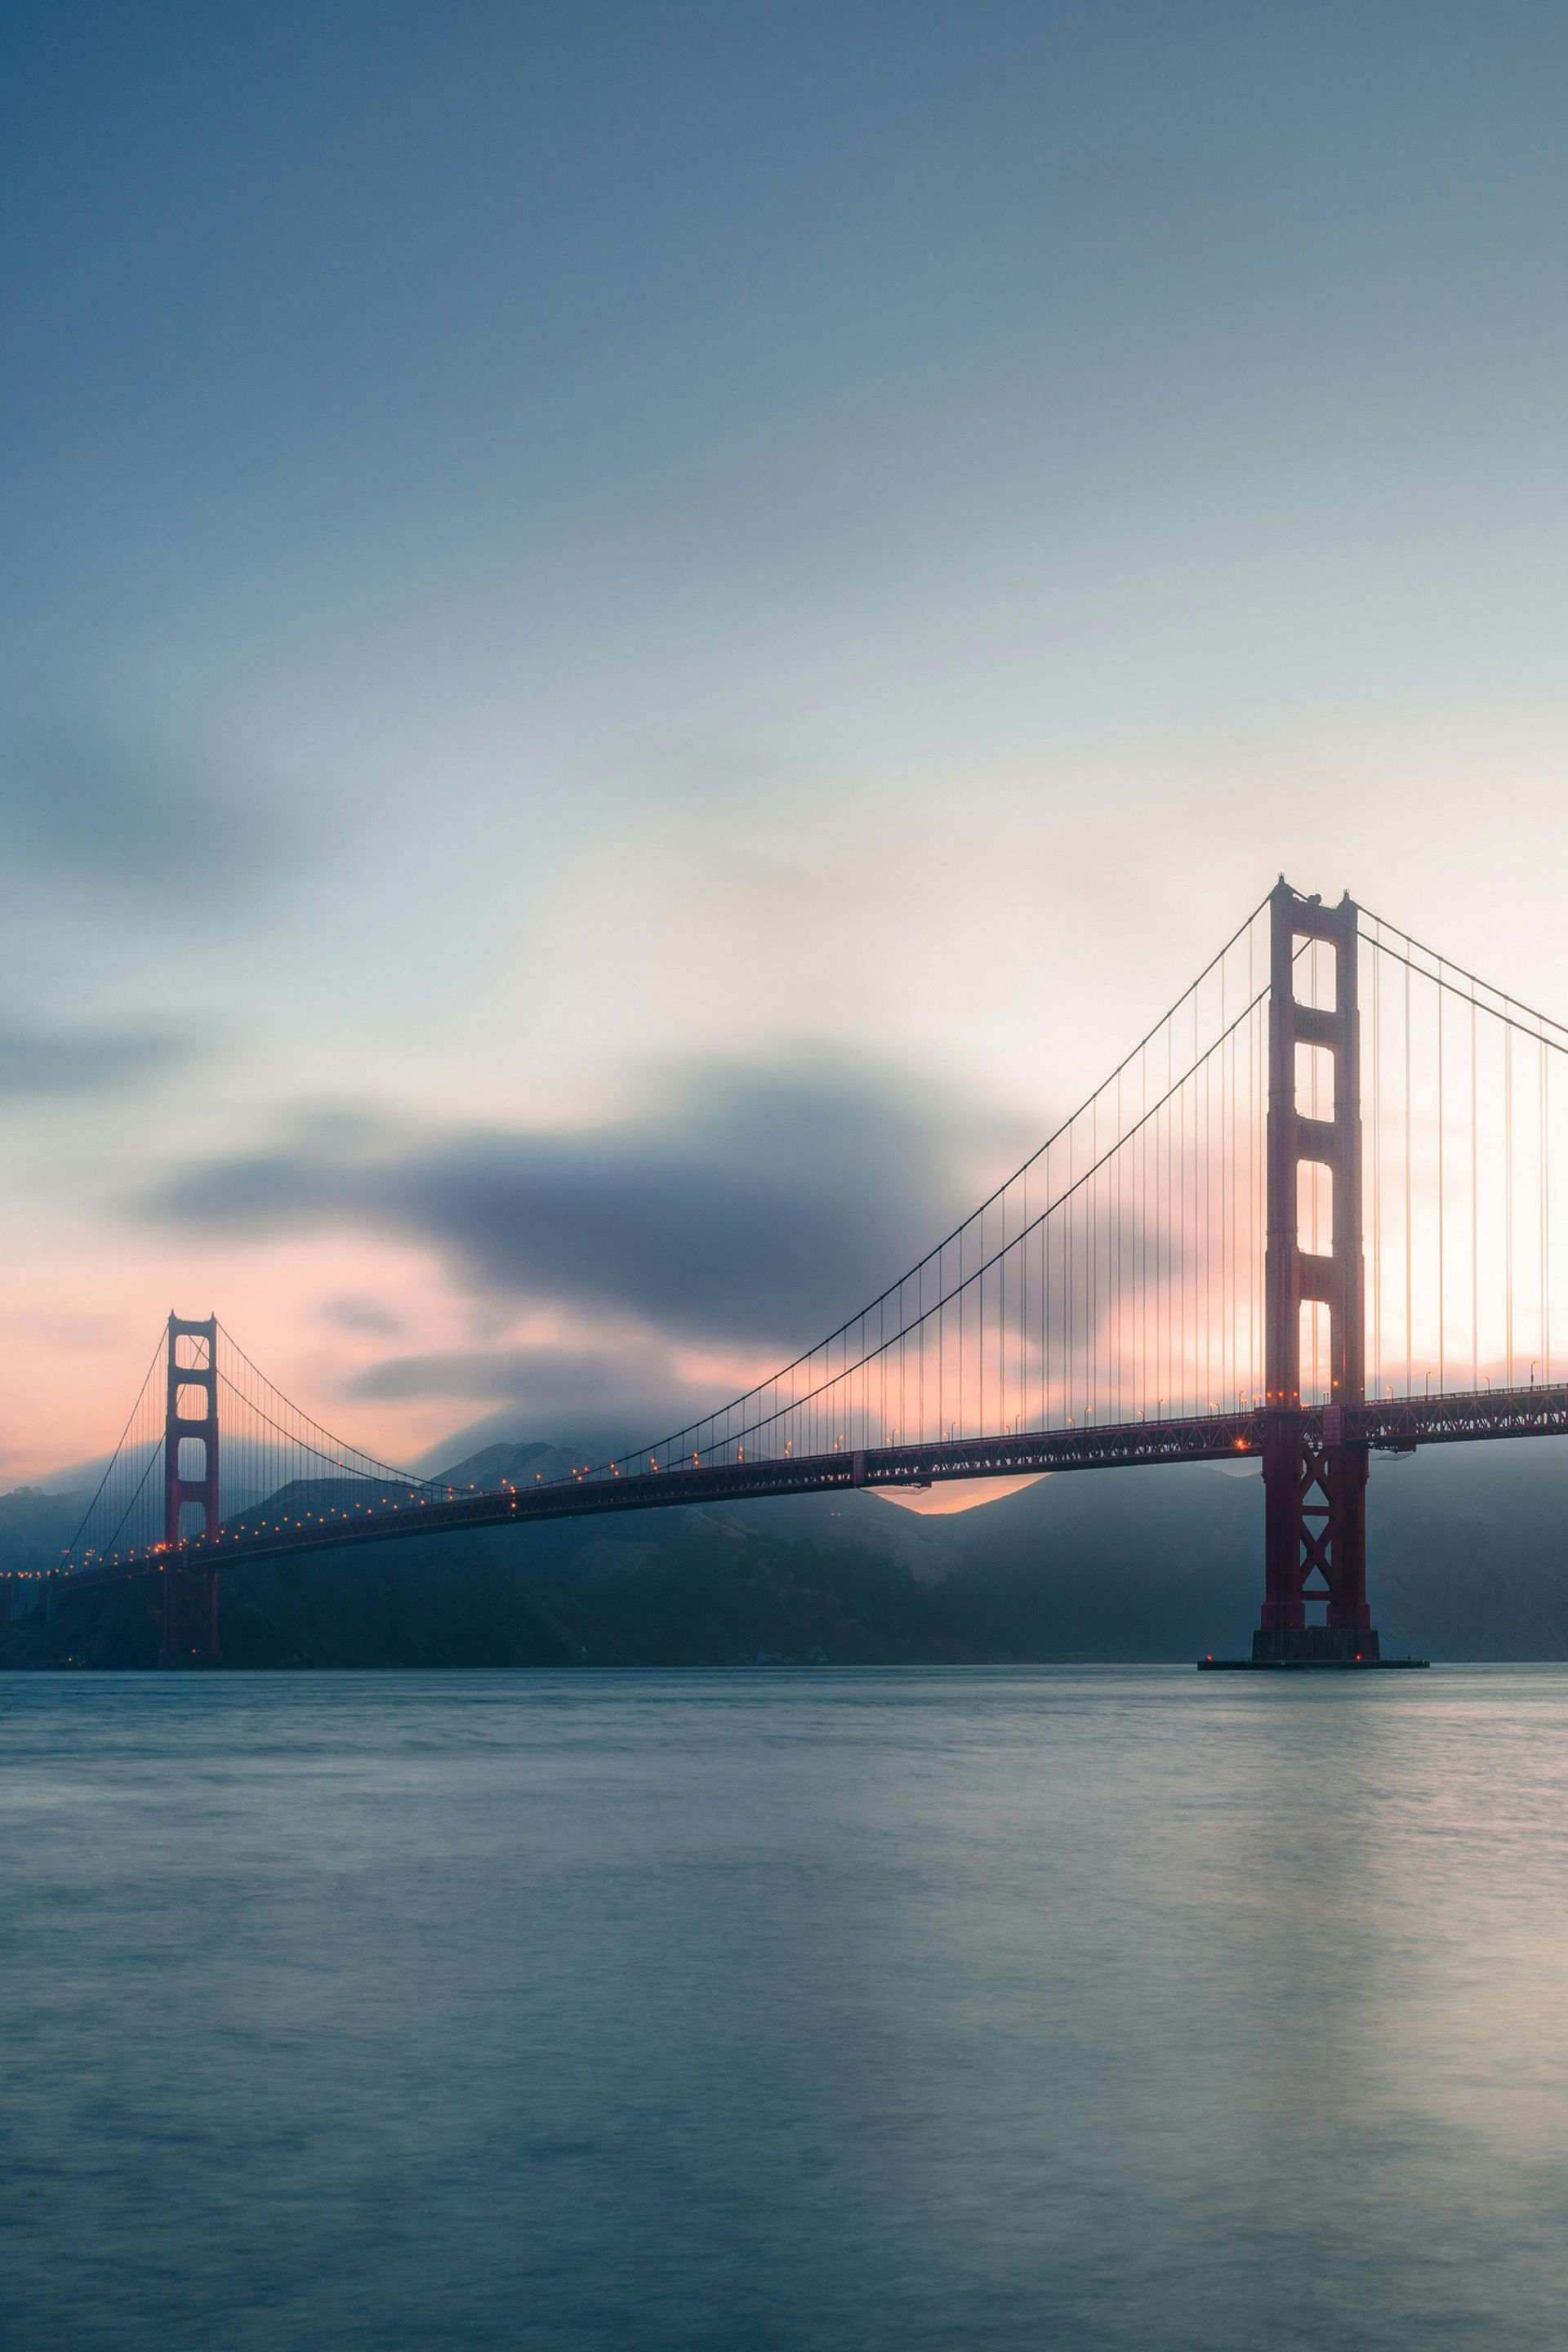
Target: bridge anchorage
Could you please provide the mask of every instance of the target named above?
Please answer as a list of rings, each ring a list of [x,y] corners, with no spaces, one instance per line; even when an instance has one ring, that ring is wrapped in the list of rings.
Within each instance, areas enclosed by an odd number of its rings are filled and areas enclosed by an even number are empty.
[[[1553,1330],[1568,1329],[1568,1251],[1552,1245],[1568,1161],[1568,1030],[1352,903],[1328,907],[1279,882],[1121,1066],[973,1215],[826,1338],[699,1421],[630,1454],[554,1475],[456,1488],[413,1476],[335,1437],[269,1383],[218,1321],[170,1318],[121,1438],[58,1570],[11,1582],[12,1612],[111,1581],[157,1580],[164,1664],[217,1664],[219,1586],[249,1562],[434,1532],[857,1487],[907,1494],[942,1482],[1190,1462],[1259,1461],[1264,1486],[1264,1594],[1250,1657],[1202,1664],[1273,1671],[1420,1664],[1383,1657],[1367,1596],[1366,1494],[1369,1456],[1434,1444],[1568,1433],[1568,1386],[1553,1374]]]

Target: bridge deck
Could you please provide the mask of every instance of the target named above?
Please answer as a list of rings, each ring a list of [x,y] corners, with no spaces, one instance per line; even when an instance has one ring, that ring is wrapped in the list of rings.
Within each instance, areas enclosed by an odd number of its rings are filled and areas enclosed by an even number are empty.
[[[227,1528],[214,1541],[198,1540],[174,1551],[161,1548],[61,1576],[74,1589],[164,1572],[174,1559],[195,1568],[468,1528],[842,1489],[912,1490],[947,1481],[1253,1457],[1261,1453],[1266,1413],[1251,1410],[1162,1421],[1097,1424],[910,1446],[706,1465],[627,1475],[589,1475],[522,1488],[454,1494],[444,1499],[416,1498],[383,1511],[323,1516],[251,1533]],[[1344,1439],[1387,1447],[1568,1433],[1568,1384],[1367,1402],[1343,1411]],[[1321,1440],[1324,1416],[1321,1408],[1302,1415],[1309,1433]]]

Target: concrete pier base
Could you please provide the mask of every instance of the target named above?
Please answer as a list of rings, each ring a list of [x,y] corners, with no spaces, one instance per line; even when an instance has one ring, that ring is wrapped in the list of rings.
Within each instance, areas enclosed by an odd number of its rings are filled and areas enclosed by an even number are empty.
[[[1252,1673],[1309,1672],[1321,1671],[1359,1673],[1371,1671],[1427,1668],[1429,1660],[1407,1656],[1385,1658],[1294,1658],[1236,1659],[1206,1658],[1197,1661],[1198,1670]]]
[[[1375,1629],[1323,1625],[1285,1629],[1263,1628],[1253,1633],[1251,1663],[1255,1664],[1340,1664],[1380,1663],[1380,1640]]]
[[[1322,1626],[1289,1629],[1260,1629],[1254,1633],[1250,1659],[1220,1659],[1206,1657],[1197,1663],[1201,1671],[1256,1671],[1350,1670],[1426,1667],[1430,1662],[1414,1657],[1383,1658],[1376,1630]]]

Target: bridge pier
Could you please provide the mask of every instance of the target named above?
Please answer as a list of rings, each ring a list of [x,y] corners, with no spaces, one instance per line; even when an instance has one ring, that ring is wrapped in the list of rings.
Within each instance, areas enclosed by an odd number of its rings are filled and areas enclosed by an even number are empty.
[[[1373,1663],[1380,1654],[1366,1593],[1365,1499],[1369,1448],[1335,1437],[1342,1423],[1342,1407],[1324,1407],[1322,1439],[1314,1436],[1301,1411],[1271,1407],[1266,1413],[1263,1454],[1266,1521],[1266,1583],[1259,1626],[1254,1636],[1253,1655],[1257,1663]],[[1314,1626],[1307,1620],[1310,1600],[1320,1597],[1324,1601],[1324,1622]]]

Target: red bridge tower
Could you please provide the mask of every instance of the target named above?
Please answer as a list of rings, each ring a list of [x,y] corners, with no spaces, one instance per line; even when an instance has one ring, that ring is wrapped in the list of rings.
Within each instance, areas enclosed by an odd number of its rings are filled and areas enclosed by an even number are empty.
[[[1266,1492],[1266,1591],[1252,1655],[1256,1664],[1374,1661],[1380,1654],[1364,1590],[1367,1446],[1342,1438],[1344,1409],[1364,1402],[1364,1293],[1357,974],[1358,909],[1347,896],[1333,908],[1299,896],[1282,878],[1271,895],[1271,965],[1267,1180],[1264,1482]],[[1327,1307],[1331,1382],[1322,1406],[1321,1440],[1308,1418],[1301,1394],[1301,1309],[1313,1301]],[[1300,1247],[1299,1191],[1303,1162],[1327,1169],[1331,1188],[1331,1250],[1326,1255]],[[1331,946],[1335,992],[1331,1010],[1298,1002],[1295,972],[1300,944],[1321,940]],[[1299,1099],[1298,1046],[1323,1049],[1333,1057],[1332,1117],[1325,1119],[1303,1112]],[[1308,1625],[1308,1601],[1327,1590],[1326,1623]]]
[[[186,1559],[179,1548],[195,1535],[216,1539],[219,1527],[216,1318],[189,1322],[171,1314],[168,1324],[167,1380],[164,1444],[164,1544],[168,1554],[163,1571],[163,1629],[160,1664],[166,1666],[209,1666],[219,1663],[216,1566]],[[203,1517],[197,1529],[184,1517],[187,1506],[199,1506]]]

